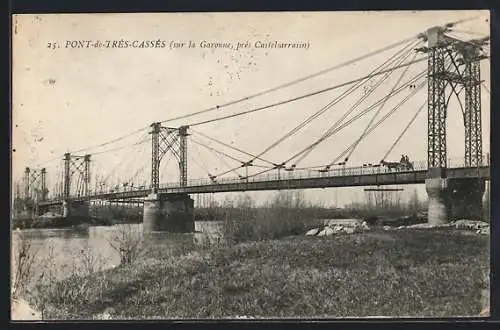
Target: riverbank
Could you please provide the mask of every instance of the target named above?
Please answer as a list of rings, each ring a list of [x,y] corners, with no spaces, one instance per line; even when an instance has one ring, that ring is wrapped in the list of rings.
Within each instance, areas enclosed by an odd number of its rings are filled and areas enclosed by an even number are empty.
[[[340,235],[324,237],[295,236],[276,240],[244,243],[232,246],[194,252],[178,257],[152,258],[83,277],[74,277],[41,289],[30,301],[32,305],[43,308],[44,319],[229,318],[237,316],[264,318],[395,316],[429,317],[476,316],[485,308],[481,292],[490,288],[485,274],[489,274],[489,236],[465,235],[459,230],[452,231],[407,229],[403,231],[373,231],[352,235]]]
[[[12,299],[11,308],[11,319],[17,321],[31,321],[42,320],[41,314],[37,311],[32,308],[26,301],[19,299]]]

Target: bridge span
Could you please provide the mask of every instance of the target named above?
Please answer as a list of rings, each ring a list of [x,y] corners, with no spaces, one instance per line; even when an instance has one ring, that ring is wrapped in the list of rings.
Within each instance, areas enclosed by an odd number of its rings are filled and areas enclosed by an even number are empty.
[[[188,185],[183,187],[177,183],[173,183],[161,185],[158,191],[159,194],[192,194],[215,193],[246,191],[254,191],[300,189],[343,187],[392,185],[419,184],[424,184],[428,170],[398,171],[376,170],[364,167],[356,167],[348,168],[329,173],[316,172],[316,175],[305,175],[300,173],[296,175],[286,173],[282,176],[272,175],[263,175],[247,179],[233,178],[222,179],[216,182],[207,179],[189,180]],[[71,198],[71,201],[80,202],[91,200],[119,200],[143,198],[151,194],[151,188],[134,190],[98,193],[87,196]],[[460,167],[447,169],[447,178],[454,179],[474,178],[488,180],[490,179],[490,166],[485,166],[471,168]],[[40,206],[50,206],[63,204],[61,198],[38,202]]]
[[[222,108],[249,99],[248,97],[175,118],[182,119],[216,110],[220,113],[212,118],[192,120],[177,127],[164,126],[169,120],[159,121],[123,136],[98,145],[100,147],[120,141],[120,146],[82,155],[67,152],[64,156],[60,178],[55,186],[56,195],[48,195],[45,168],[32,171],[26,166],[24,181],[26,211],[40,214],[51,206],[62,205],[63,216],[69,219],[89,218],[89,201],[96,200],[143,202],[144,232],[161,231],[188,232],[194,230],[193,210],[194,203],[189,194],[341,187],[425,184],[428,200],[428,222],[434,224],[441,224],[455,218],[479,219],[482,215],[482,198],[485,191],[485,181],[490,179],[490,159],[484,162],[481,119],[481,89],[482,83],[480,61],[490,57],[486,49],[490,37],[468,40],[458,39],[448,34],[455,23],[441,26],[434,26],[419,34],[388,47],[405,46],[370,73],[343,83],[235,113],[221,113]],[[280,106],[346,86],[350,87],[271,144],[257,155],[198,131],[195,127]],[[400,108],[411,108],[415,105],[404,104],[426,86],[425,100],[406,124],[377,164],[346,168],[355,158],[351,157],[362,140],[367,142],[367,136]],[[121,163],[125,164],[132,160],[150,160],[149,183],[145,180],[136,181],[140,188],[133,187],[134,182],[149,162],[130,177],[116,177],[114,190],[104,190],[109,178],[115,176],[116,165],[104,166],[110,170],[91,191],[90,184],[95,162],[91,157],[133,146],[139,146],[147,142],[152,143],[147,158],[139,152],[126,155]],[[423,109],[427,109],[427,159],[423,162],[410,163],[408,155],[402,155],[400,162],[388,162],[387,159]],[[285,156],[273,157],[273,161],[264,156],[330,109],[344,112],[341,118],[331,123],[321,136]],[[319,145],[369,113],[374,113],[355,140],[338,155],[325,154],[320,166],[296,168]],[[447,148],[447,120],[451,96],[460,103],[464,126],[464,151],[463,164],[451,163]],[[160,164],[165,165],[171,157],[179,169],[179,182],[165,184],[160,183]],[[208,179],[188,180],[188,149],[198,153],[199,158],[190,158],[189,164],[194,161],[207,175]],[[374,101],[368,96],[384,83],[393,72],[404,68],[403,72],[390,90],[378,91],[383,97]],[[228,169],[222,169],[205,164],[197,145],[218,158]],[[420,69],[410,78],[405,78],[408,68],[427,60],[427,68]],[[350,95],[356,99],[351,107],[335,106]],[[383,109],[389,99],[399,101],[390,109]],[[245,171],[245,176],[226,178],[232,171],[238,175],[239,171]],[[123,142],[130,136],[140,137],[137,142]],[[252,96],[252,98],[282,88],[284,85]],[[224,159],[236,162],[229,166]],[[371,54],[384,52],[385,47]],[[375,142],[373,148],[383,148]],[[413,52],[414,60],[408,60]]]

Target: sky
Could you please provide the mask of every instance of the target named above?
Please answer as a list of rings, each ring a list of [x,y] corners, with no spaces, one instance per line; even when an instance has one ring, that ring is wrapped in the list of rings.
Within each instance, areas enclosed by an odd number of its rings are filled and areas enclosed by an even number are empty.
[[[135,182],[149,182],[150,143],[134,144],[147,140],[150,124],[219,105],[270,89],[351,60],[426,31],[430,27],[466,19],[450,33],[464,40],[489,35],[489,13],[484,11],[400,12],[195,13],[18,15],[13,18],[13,145],[12,162],[13,180],[19,180],[26,166],[33,168],[47,167],[49,189],[53,186],[64,153],[91,147],[77,154],[91,153],[93,179],[106,177],[110,183],[125,177],[134,177]],[[190,179],[206,178],[208,174],[220,174],[237,165],[236,161],[215,154],[204,146],[215,148],[242,161],[249,160],[247,156],[208,140],[204,135],[217,139],[252,154],[258,154],[301,122],[347,90],[347,86],[258,112],[193,127],[188,142],[188,175]],[[260,107],[347,82],[369,73],[402,48],[425,46],[414,37],[415,44],[405,43],[379,54],[279,90],[198,116],[164,123],[170,127],[176,127]],[[425,86],[368,137],[362,140],[348,161],[354,167],[364,163],[378,163],[425,100]],[[278,164],[314,142],[367,91],[356,90],[304,128],[261,157]],[[329,164],[364,131],[374,114],[368,114],[317,146],[297,167],[311,167]],[[404,152],[412,161],[426,161],[426,111],[425,107],[385,160],[397,161]],[[448,157],[455,162],[463,161],[464,128],[459,103],[451,99],[447,121]],[[309,200],[342,204],[364,197],[362,188],[311,189],[305,192]],[[80,41],[104,41],[158,41],[165,48],[72,48]],[[483,60],[481,67],[485,87],[482,91],[483,154],[489,153],[489,60]],[[359,108],[359,112],[391,91],[405,69],[396,70]],[[177,181],[178,173],[175,163],[167,154],[161,167],[161,182]],[[281,49],[259,48],[255,44],[269,41],[308,44],[307,48]],[[410,66],[401,83],[425,69],[426,61]],[[411,90],[404,90],[401,95],[387,101],[378,118],[397,104]],[[234,49],[204,48],[203,43],[232,43]],[[141,130],[124,139],[99,148],[92,148],[102,143]],[[269,192],[251,193],[256,199],[265,200]],[[426,193],[422,184],[415,187],[423,199]],[[236,49],[237,42],[248,42],[250,47]],[[424,56],[409,51],[407,60]],[[184,47],[171,49],[172,41]],[[410,186],[405,193],[414,191]],[[115,151],[102,151],[124,147]]]

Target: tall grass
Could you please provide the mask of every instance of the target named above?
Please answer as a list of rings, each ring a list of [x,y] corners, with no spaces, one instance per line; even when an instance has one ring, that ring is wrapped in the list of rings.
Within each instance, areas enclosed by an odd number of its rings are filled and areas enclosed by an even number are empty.
[[[11,294],[13,299],[20,298],[26,291],[33,276],[35,263],[36,253],[35,249],[29,241],[23,237],[19,237],[12,246],[11,279]]]
[[[488,266],[486,249],[488,242],[486,237],[465,235],[458,232],[416,231],[396,232],[368,232],[358,236],[350,235],[317,239],[301,236],[278,240],[248,243],[213,250],[206,254],[195,254],[148,263],[138,263],[96,275],[92,280],[97,283],[105,281],[103,287],[91,287],[84,299],[63,302],[56,300],[51,302],[55,314],[50,314],[51,318],[89,319],[108,310],[111,318],[120,319],[143,318],[223,318],[247,315],[253,317],[352,317],[374,315],[443,317],[477,315],[482,308],[479,290],[489,288],[482,275]],[[55,290],[67,284],[60,282]]]
[[[54,318],[65,313],[65,306],[70,306],[74,301],[89,302],[93,294],[99,296],[106,290],[105,286],[107,281],[106,275],[109,270],[104,270],[105,261],[98,251],[94,251],[88,247],[85,247],[75,254],[73,259],[62,264],[57,261],[58,257],[55,246],[49,243],[45,248],[46,254],[42,257],[38,256],[35,249],[29,240],[21,236],[13,241],[12,286],[12,297],[16,299],[23,299],[30,303],[32,307],[39,311],[44,319],[49,315]],[[121,265],[129,265],[140,260],[146,256],[149,250],[149,246],[136,226],[120,226],[113,231],[109,240],[112,247],[121,255]],[[59,308],[53,309],[55,303]]]
[[[47,253],[40,263],[40,272],[36,278],[33,288],[26,298],[41,314],[43,320],[47,314],[52,315],[57,315],[65,310],[54,310],[51,304],[56,301],[62,306],[66,306],[77,300],[84,302],[89,301],[90,298],[89,293],[91,289],[99,288],[104,291],[104,283],[103,279],[96,279],[96,274],[100,273],[104,268],[105,260],[89,248],[84,248],[76,255],[72,261],[61,265],[56,262],[57,256],[54,245],[49,245]]]
[[[408,201],[403,202],[397,192],[385,191],[378,191],[370,192],[365,195],[365,199],[361,202],[354,202],[349,203],[345,206],[346,212],[357,218],[374,218],[381,217],[396,218],[410,215],[415,216],[420,213],[425,212],[427,207],[426,203],[422,202],[419,198],[416,189]]]
[[[248,196],[237,201],[235,205],[225,205],[227,210],[224,216],[224,223],[222,229],[224,239],[227,244],[235,244],[247,241],[254,241],[274,239],[286,236],[301,234],[306,230],[316,226],[321,225],[318,215],[317,208],[305,202],[301,191],[293,192],[278,192],[275,197],[261,207],[255,209],[255,202]],[[238,209],[238,212],[231,212]]]

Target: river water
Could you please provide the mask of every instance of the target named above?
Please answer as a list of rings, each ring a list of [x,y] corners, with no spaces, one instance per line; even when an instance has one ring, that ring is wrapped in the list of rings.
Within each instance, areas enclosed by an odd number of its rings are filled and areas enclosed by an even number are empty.
[[[119,235],[123,233],[142,235],[142,224],[124,224],[112,226],[98,226],[79,229],[37,229],[13,230],[12,235],[13,252],[24,241],[30,245],[30,253],[33,257],[33,266],[32,285],[43,280],[39,276],[46,275],[50,270],[51,278],[62,279],[75,273],[75,269],[86,270],[92,267],[94,271],[114,267],[120,264],[120,254],[114,243]],[[157,233],[147,239],[149,246],[159,253],[166,255],[184,249],[189,249],[204,242],[209,241],[213,243],[220,239],[220,227],[223,222],[217,221],[195,222],[195,233],[181,234]],[[17,265],[13,265],[14,270]]]

